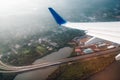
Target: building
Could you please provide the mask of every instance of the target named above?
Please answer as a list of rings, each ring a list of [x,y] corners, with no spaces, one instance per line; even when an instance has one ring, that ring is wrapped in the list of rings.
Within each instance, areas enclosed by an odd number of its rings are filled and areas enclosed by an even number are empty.
[[[86,48],[88,49],[84,49],[83,52],[83,53],[87,54],[95,52],[90,48]]]
[[[76,48],[75,51],[76,54],[78,55],[82,54],[82,50],[78,48]]]
[[[96,43],[98,44],[107,43],[112,43],[109,41],[98,38],[93,38],[95,37],[92,38],[85,42],[85,45],[97,44]]]
[[[107,49],[112,49],[116,47],[113,45],[109,45],[111,46],[107,46]]]

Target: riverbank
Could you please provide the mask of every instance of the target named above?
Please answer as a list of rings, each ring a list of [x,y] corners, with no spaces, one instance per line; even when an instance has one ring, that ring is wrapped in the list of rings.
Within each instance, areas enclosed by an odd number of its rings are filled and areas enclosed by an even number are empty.
[[[83,80],[96,73],[103,70],[108,66],[114,62],[114,58],[116,54],[117,53],[119,52],[114,52],[114,54],[112,53],[111,55],[110,53],[105,55],[106,56],[102,56],[102,55],[97,57],[93,57],[86,60],[81,61],[81,60],[75,63],[71,64],[67,64],[60,67],[55,72],[49,76],[47,80]]]
[[[23,73],[17,75],[14,80],[47,80],[45,79],[59,67],[57,66],[53,66],[51,67],[50,67],[38,70],[31,71]],[[46,56],[40,59],[36,60],[33,64],[43,63],[49,61],[53,61],[64,58],[69,57],[73,49],[69,47],[65,47],[56,52],[53,52],[53,53]]]

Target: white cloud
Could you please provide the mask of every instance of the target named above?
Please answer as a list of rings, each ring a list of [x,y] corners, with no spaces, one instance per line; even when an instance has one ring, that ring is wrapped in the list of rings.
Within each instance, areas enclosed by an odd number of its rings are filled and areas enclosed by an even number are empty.
[[[3,15],[12,15],[16,14],[14,15],[18,14],[22,14],[29,13],[33,12],[39,8],[42,8],[50,5],[54,2],[52,2],[49,0],[0,0],[0,13],[1,17]]]

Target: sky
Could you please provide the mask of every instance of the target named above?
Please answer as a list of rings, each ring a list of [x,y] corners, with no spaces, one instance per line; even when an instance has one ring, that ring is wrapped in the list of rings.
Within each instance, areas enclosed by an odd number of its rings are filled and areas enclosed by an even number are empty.
[[[60,6],[61,4],[64,5],[63,3],[67,2],[66,1],[58,0],[59,1],[55,0],[56,1],[50,0],[0,0],[0,16],[16,15],[25,14],[34,12],[38,10],[39,9],[44,9],[50,6],[54,6],[59,3]]]
[[[49,0],[48,1],[46,0],[0,0],[0,13],[1,17],[3,14],[5,16],[10,15],[14,15],[23,14],[30,13],[36,10],[37,10],[38,6],[40,7],[44,7],[48,5],[49,5],[50,1],[49,3]]]
[[[8,29],[13,27],[13,29],[16,25],[16,27],[18,26],[25,27],[22,25],[31,23],[35,21],[37,22],[38,16],[40,20],[39,20],[42,24],[43,22],[41,20],[42,18],[42,20],[46,19],[47,20],[46,18],[48,17],[49,19],[48,15],[49,17],[50,15],[47,8],[53,6],[51,7],[55,6],[54,7],[58,6],[59,3],[59,6],[63,7],[66,2],[67,1],[55,0],[57,1],[47,0],[0,0],[0,24],[1,22],[0,26],[1,30],[3,29],[7,29],[8,27]]]
[[[66,3],[66,1],[56,0],[55,1],[51,0],[0,0],[0,39],[1,37],[0,41],[5,41],[5,40],[9,41],[10,37],[12,39],[22,37],[25,35],[30,35],[36,33],[34,32],[39,32],[43,30],[43,28],[44,28],[48,29],[45,27],[49,25],[52,26],[51,20],[49,19],[52,19],[53,20],[50,13],[49,12],[47,8],[50,7],[54,7],[58,6],[59,3],[59,6],[63,7]]]

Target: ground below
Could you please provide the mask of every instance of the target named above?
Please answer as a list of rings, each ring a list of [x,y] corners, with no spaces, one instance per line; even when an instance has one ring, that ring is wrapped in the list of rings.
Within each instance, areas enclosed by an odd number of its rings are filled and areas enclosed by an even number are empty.
[[[97,74],[94,75],[88,78],[87,80],[120,80],[120,61],[116,61],[114,62],[109,66],[106,68],[104,68],[106,69],[102,71],[97,73]]]

